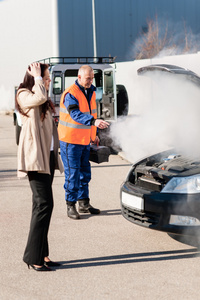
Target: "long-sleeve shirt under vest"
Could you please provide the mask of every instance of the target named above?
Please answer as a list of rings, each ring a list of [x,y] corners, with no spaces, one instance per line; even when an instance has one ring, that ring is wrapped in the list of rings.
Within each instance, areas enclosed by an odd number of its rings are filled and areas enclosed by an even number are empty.
[[[68,92],[64,99],[64,104],[68,111],[72,119],[77,122],[83,124],[87,126],[90,126],[94,121],[94,117],[91,115],[82,113],[79,109],[79,103],[77,99],[72,95],[69,93]],[[95,92],[96,89],[95,86],[91,85],[91,87],[85,91],[84,87],[81,86],[78,82],[78,80],[76,80],[75,83],[84,94],[86,97],[90,110],[91,110],[90,106],[90,102],[93,92]]]

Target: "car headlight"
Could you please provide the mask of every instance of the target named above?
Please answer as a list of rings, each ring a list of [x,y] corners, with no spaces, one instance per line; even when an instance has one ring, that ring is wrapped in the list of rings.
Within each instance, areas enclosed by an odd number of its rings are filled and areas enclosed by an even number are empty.
[[[161,192],[164,193],[182,193],[186,194],[188,193],[192,194],[196,193],[200,193],[200,174],[195,175],[186,177],[173,177],[165,186]]]
[[[169,223],[170,225],[185,226],[200,226],[200,221],[197,219],[193,217],[187,216],[175,215],[171,215],[170,218]]]

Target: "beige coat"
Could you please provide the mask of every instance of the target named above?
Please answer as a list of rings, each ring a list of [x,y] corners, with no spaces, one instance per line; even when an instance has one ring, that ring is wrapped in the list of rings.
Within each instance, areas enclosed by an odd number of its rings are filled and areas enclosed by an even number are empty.
[[[38,171],[38,172],[50,174],[50,168],[49,164],[50,156],[50,150],[52,138],[53,135],[54,144],[55,162],[55,168],[63,172],[63,168],[62,163],[58,154],[59,141],[58,138],[57,129],[53,121],[52,116],[50,111],[47,111],[44,121],[41,121],[41,106],[47,99],[47,94],[42,80],[36,80],[35,84],[33,88],[34,94],[27,89],[22,88],[18,90],[17,95],[17,99],[20,106],[22,110],[26,113],[28,117],[21,115],[22,119],[22,129],[20,135],[18,151],[18,175],[19,177],[23,176],[21,172],[25,175],[29,171]]]

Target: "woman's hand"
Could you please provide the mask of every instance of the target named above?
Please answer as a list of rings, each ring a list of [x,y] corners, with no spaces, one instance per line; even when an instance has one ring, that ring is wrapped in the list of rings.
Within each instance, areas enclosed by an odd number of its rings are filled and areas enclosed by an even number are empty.
[[[31,64],[30,64],[27,70],[28,73],[34,77],[37,77],[41,76],[41,72],[40,63],[36,62],[35,62]]]

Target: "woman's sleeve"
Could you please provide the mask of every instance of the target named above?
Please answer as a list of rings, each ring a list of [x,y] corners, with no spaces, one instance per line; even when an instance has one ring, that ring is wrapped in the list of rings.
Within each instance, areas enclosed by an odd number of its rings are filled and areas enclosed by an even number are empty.
[[[35,81],[35,86],[34,84],[33,91],[34,93],[31,92],[27,89],[22,89],[18,91],[18,101],[21,108],[24,109],[22,108],[28,109],[33,107],[38,106],[46,102],[47,100],[47,93],[44,84],[42,80],[39,79]]]

